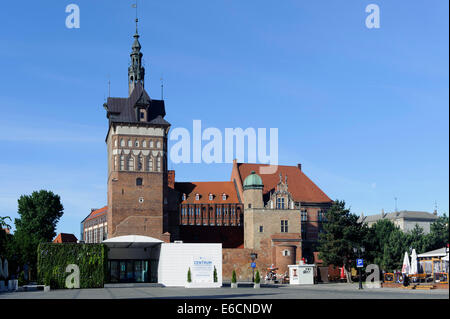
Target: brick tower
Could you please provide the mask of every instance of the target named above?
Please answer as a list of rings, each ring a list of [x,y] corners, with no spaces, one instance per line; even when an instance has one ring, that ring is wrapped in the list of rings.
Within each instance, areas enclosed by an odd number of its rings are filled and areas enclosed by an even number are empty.
[[[132,48],[130,65],[128,69],[128,78],[129,96],[125,98],[108,98],[104,105],[109,123],[109,127],[106,139],[108,155],[108,238],[126,235],[142,235],[157,238],[166,241],[170,241],[170,234],[166,233],[168,228],[167,207],[167,135],[171,124],[164,119],[165,113],[164,100],[152,100],[144,88],[144,77],[145,71],[142,65],[142,57],[136,18],[136,31]]]

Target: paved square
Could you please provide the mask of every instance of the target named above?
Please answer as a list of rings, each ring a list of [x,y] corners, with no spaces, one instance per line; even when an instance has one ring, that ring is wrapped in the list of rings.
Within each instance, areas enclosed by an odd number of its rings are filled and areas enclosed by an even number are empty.
[[[53,290],[49,292],[38,291],[30,292],[0,293],[0,299],[153,299],[157,298],[178,299],[275,299],[449,299],[449,291],[444,289],[426,290],[406,290],[399,288],[391,288],[369,289],[358,290],[358,284],[329,284],[294,286],[286,286],[263,288],[258,289],[250,288],[242,288],[232,289],[228,287],[207,289],[201,289],[145,287],[104,288],[94,289]]]

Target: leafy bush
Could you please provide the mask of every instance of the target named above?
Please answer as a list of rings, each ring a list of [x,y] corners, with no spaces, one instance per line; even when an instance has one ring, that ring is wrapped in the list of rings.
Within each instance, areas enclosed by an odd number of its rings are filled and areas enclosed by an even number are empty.
[[[38,279],[39,284],[50,285],[52,289],[65,288],[65,281],[69,273],[66,273],[66,267],[70,264],[74,264],[79,267],[80,275],[80,288],[99,288],[103,287],[105,281],[107,268],[107,247],[103,244],[92,244],[60,243],[56,244],[52,243],[41,243],[38,248],[38,261],[37,265]]]
[[[187,275],[187,282],[190,283],[192,282],[191,275],[191,271],[189,267]]]
[[[23,271],[22,270],[19,274],[18,279],[18,286],[23,286],[27,284],[27,281],[25,279],[25,275]]]
[[[232,277],[231,281],[232,283],[236,283],[237,281],[236,277],[236,273],[234,269],[232,273]]]
[[[259,270],[257,270],[255,276],[254,283],[259,284],[260,282],[260,275]]]

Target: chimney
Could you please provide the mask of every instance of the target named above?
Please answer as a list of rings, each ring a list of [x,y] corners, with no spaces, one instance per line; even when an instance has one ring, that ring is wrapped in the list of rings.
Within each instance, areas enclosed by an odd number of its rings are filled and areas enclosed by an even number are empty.
[[[437,216],[437,211],[436,208],[433,212],[433,215]]]
[[[168,170],[168,187],[173,188],[174,188],[175,178],[175,170]]]
[[[297,166],[300,171],[301,171],[302,167],[302,164],[300,163],[298,163]]]

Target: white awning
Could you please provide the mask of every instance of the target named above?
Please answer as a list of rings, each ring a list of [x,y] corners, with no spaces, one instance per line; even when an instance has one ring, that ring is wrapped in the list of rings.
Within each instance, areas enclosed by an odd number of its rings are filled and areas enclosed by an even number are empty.
[[[423,253],[418,255],[417,257],[421,258],[428,257],[443,257],[447,255],[447,250],[444,246],[444,248],[439,249]]]
[[[164,242],[152,237],[136,235],[128,235],[126,236],[120,236],[111,238],[103,241],[102,243],[106,244],[110,248],[142,248],[155,246]]]

